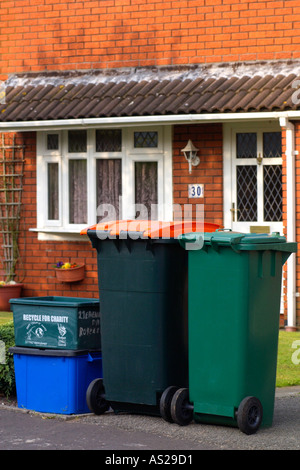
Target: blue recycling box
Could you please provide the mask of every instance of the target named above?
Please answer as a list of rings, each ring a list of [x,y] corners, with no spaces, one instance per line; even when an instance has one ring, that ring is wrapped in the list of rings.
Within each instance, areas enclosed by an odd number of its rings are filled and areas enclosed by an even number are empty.
[[[91,413],[86,402],[86,392],[89,385],[94,379],[103,377],[102,372],[102,356],[100,351],[40,349],[34,348],[18,347],[14,346],[8,350],[14,355],[14,362],[18,407],[41,412],[64,414],[74,414]]]

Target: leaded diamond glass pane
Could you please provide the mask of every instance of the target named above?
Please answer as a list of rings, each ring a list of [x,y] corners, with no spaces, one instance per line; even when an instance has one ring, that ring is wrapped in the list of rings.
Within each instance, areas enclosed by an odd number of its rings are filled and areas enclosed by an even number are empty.
[[[59,135],[57,134],[47,134],[47,150],[58,150],[59,148]]]
[[[255,133],[238,133],[236,136],[237,158],[256,158],[257,156],[257,134]]]
[[[122,133],[121,129],[97,129],[96,132],[96,152],[121,152],[122,148]]]
[[[157,148],[158,146],[158,133],[154,131],[152,132],[147,131],[143,132],[134,132],[134,148]]]
[[[264,171],[264,221],[282,221],[282,169],[281,165],[265,165],[263,169]]]
[[[257,221],[257,167],[253,165],[249,166],[237,166],[237,220],[241,222],[246,221]]]
[[[87,150],[87,131],[85,130],[71,130],[73,131],[68,131],[68,151],[71,153],[79,153],[86,152]]]
[[[282,156],[281,136],[281,132],[266,132],[268,133],[263,133],[263,154],[264,158],[281,158]]]

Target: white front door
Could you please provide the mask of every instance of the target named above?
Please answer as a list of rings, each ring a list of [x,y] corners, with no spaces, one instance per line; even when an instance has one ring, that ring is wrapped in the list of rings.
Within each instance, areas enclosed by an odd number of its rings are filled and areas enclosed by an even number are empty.
[[[282,219],[282,168],[281,135],[280,128],[270,124],[248,125],[225,126],[224,139],[224,224],[226,228],[230,228],[234,231],[249,233],[263,233],[282,232],[283,228]]]

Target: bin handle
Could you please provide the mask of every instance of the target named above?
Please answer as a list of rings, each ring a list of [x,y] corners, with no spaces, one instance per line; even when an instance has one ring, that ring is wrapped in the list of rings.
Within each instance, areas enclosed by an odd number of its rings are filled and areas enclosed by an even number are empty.
[[[102,360],[102,359],[101,355],[100,357],[92,357],[90,353],[88,353],[87,362],[92,362]]]
[[[180,241],[179,239],[180,244],[186,249],[184,250],[201,250],[204,246],[204,240],[202,234],[194,233],[194,240],[190,241],[186,241],[186,239],[182,245],[181,239]]]
[[[240,253],[241,250],[237,248],[237,246],[240,242],[243,237],[243,234],[237,234],[237,236],[235,237],[226,238],[226,237],[222,240],[217,239],[216,241],[213,236],[211,237],[210,242],[211,245],[214,250],[217,251],[219,250],[219,246],[230,243],[229,244],[229,245],[236,253]],[[231,231],[230,228],[229,231]]]

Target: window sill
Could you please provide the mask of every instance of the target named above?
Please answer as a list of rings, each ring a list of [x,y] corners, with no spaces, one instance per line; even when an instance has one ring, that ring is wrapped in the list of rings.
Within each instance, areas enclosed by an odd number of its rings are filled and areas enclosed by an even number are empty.
[[[43,241],[76,241],[85,242],[89,240],[88,235],[80,235],[80,229],[72,230],[53,227],[51,228],[30,228],[29,231],[38,233],[38,240]]]

